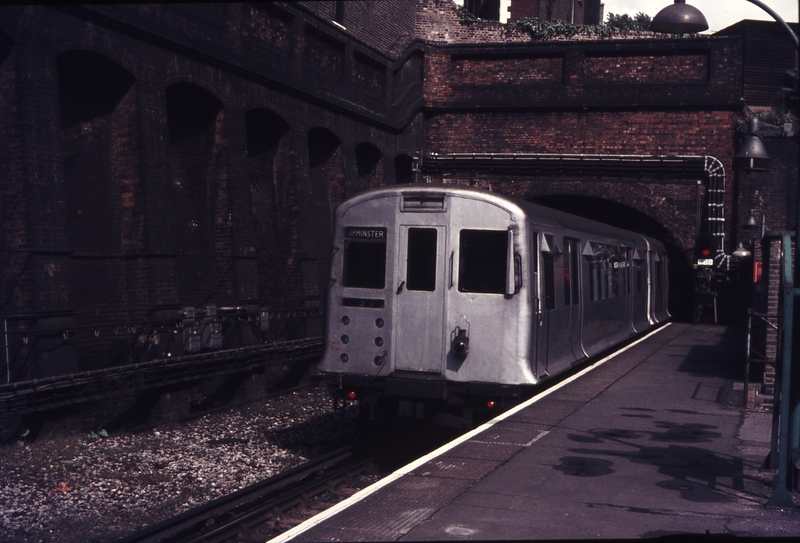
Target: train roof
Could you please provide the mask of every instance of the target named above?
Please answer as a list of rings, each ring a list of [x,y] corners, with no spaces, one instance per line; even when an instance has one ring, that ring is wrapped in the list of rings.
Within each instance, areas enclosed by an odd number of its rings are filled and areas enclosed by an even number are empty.
[[[594,233],[601,236],[637,244],[646,239],[651,245],[663,250],[663,244],[657,240],[648,236],[530,202],[480,188],[451,184],[424,184],[394,185],[368,190],[350,199],[339,207],[342,212],[351,206],[363,201],[393,195],[449,194],[481,199],[507,209],[513,213],[521,212],[534,224],[538,226]]]

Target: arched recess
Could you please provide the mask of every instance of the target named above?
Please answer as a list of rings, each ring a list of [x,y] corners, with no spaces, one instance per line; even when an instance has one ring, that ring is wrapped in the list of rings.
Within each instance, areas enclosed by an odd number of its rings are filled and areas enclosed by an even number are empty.
[[[138,198],[137,180],[139,164],[135,78],[126,70],[105,55],[83,50],[71,50],[57,56],[57,71],[65,189],[66,229],[69,247],[73,254],[70,263],[72,307],[84,308],[116,305],[124,302],[125,275],[119,255],[122,251],[123,239],[134,243],[138,229],[127,220],[131,218],[121,204],[125,200],[135,205]]]
[[[22,197],[24,188],[21,183],[12,183],[12,132],[10,128],[15,122],[11,112],[15,109],[16,70],[11,55],[15,45],[14,41],[0,30],[0,113],[0,165],[0,203],[0,269],[5,270],[4,279],[0,286],[0,307],[6,307],[8,303],[7,297],[13,296],[11,291],[17,282],[12,279],[20,276],[24,265],[24,259],[21,253],[11,253],[5,249],[17,248],[24,244],[25,220],[24,213],[16,204]]]
[[[407,184],[413,182],[413,161],[412,157],[406,154],[401,154],[396,156],[394,160],[395,176],[395,182],[398,184]]]
[[[196,84],[180,82],[166,88],[167,114],[170,154],[170,170],[175,206],[173,211],[174,229],[177,247],[179,276],[176,281],[181,304],[201,306],[215,299],[216,291],[215,241],[216,237],[215,218],[221,193],[221,182],[223,174],[220,147],[223,136],[221,132],[223,104],[209,92]]]
[[[286,283],[291,279],[289,263],[297,259],[299,248],[297,242],[298,235],[297,198],[296,184],[292,182],[292,166],[290,140],[287,136],[290,127],[284,119],[268,109],[255,108],[245,114],[247,143],[248,168],[258,264],[258,285],[261,298],[274,299],[284,296],[291,287]]]
[[[326,128],[316,127],[308,130],[309,178],[312,194],[311,208],[313,212],[314,232],[314,240],[310,245],[314,247],[314,256],[319,264],[317,269],[318,277],[318,284],[313,290],[320,295],[323,291],[326,277],[328,276],[330,249],[332,238],[332,225],[334,210],[345,198],[345,188],[341,144],[341,140],[332,132]]]
[[[1,31],[0,32],[0,67],[2,67],[14,48],[15,44],[14,40],[9,37],[8,35]]]
[[[367,142],[362,142],[355,146],[358,181],[358,185],[361,190],[378,187],[385,184],[384,170],[380,167],[382,164],[383,154],[374,144]]]
[[[602,198],[569,194],[571,195],[549,195],[531,198],[530,201],[569,213],[652,237],[664,243],[668,251],[670,288],[669,297],[669,306],[670,312],[676,320],[691,322],[693,318],[693,282],[692,269],[686,253],[677,243],[673,234],[659,222],[647,214],[623,204]]]

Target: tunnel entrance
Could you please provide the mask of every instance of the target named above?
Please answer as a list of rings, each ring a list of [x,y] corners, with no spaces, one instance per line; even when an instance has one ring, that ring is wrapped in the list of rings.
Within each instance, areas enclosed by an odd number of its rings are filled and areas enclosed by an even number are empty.
[[[693,310],[693,281],[692,266],[686,252],[680,247],[672,234],[656,220],[640,211],[622,204],[596,197],[569,195],[549,195],[530,199],[530,201],[541,205],[655,238],[664,244],[668,252],[669,266],[669,310],[675,320],[685,322],[692,322],[694,317]]]

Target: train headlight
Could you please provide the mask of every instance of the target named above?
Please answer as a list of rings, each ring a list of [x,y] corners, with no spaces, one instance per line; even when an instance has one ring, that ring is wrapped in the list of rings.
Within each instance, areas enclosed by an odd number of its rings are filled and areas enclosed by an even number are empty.
[[[464,357],[468,356],[469,350],[469,338],[467,335],[467,331],[463,329],[458,329],[457,334],[453,341],[453,351],[457,356]]]

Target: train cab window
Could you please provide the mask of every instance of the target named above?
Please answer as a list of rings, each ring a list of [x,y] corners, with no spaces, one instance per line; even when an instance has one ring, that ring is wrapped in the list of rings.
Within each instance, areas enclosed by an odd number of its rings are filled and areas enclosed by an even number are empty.
[[[408,232],[406,286],[407,290],[424,291],[434,291],[436,283],[437,239],[437,230],[433,228],[410,228]]]
[[[381,289],[385,288],[386,256],[386,229],[370,227],[347,227],[345,231],[342,282],[345,287],[360,288]]]
[[[501,294],[505,293],[506,285],[508,238],[508,231],[472,230],[460,230],[458,288],[462,292],[496,293]]]

